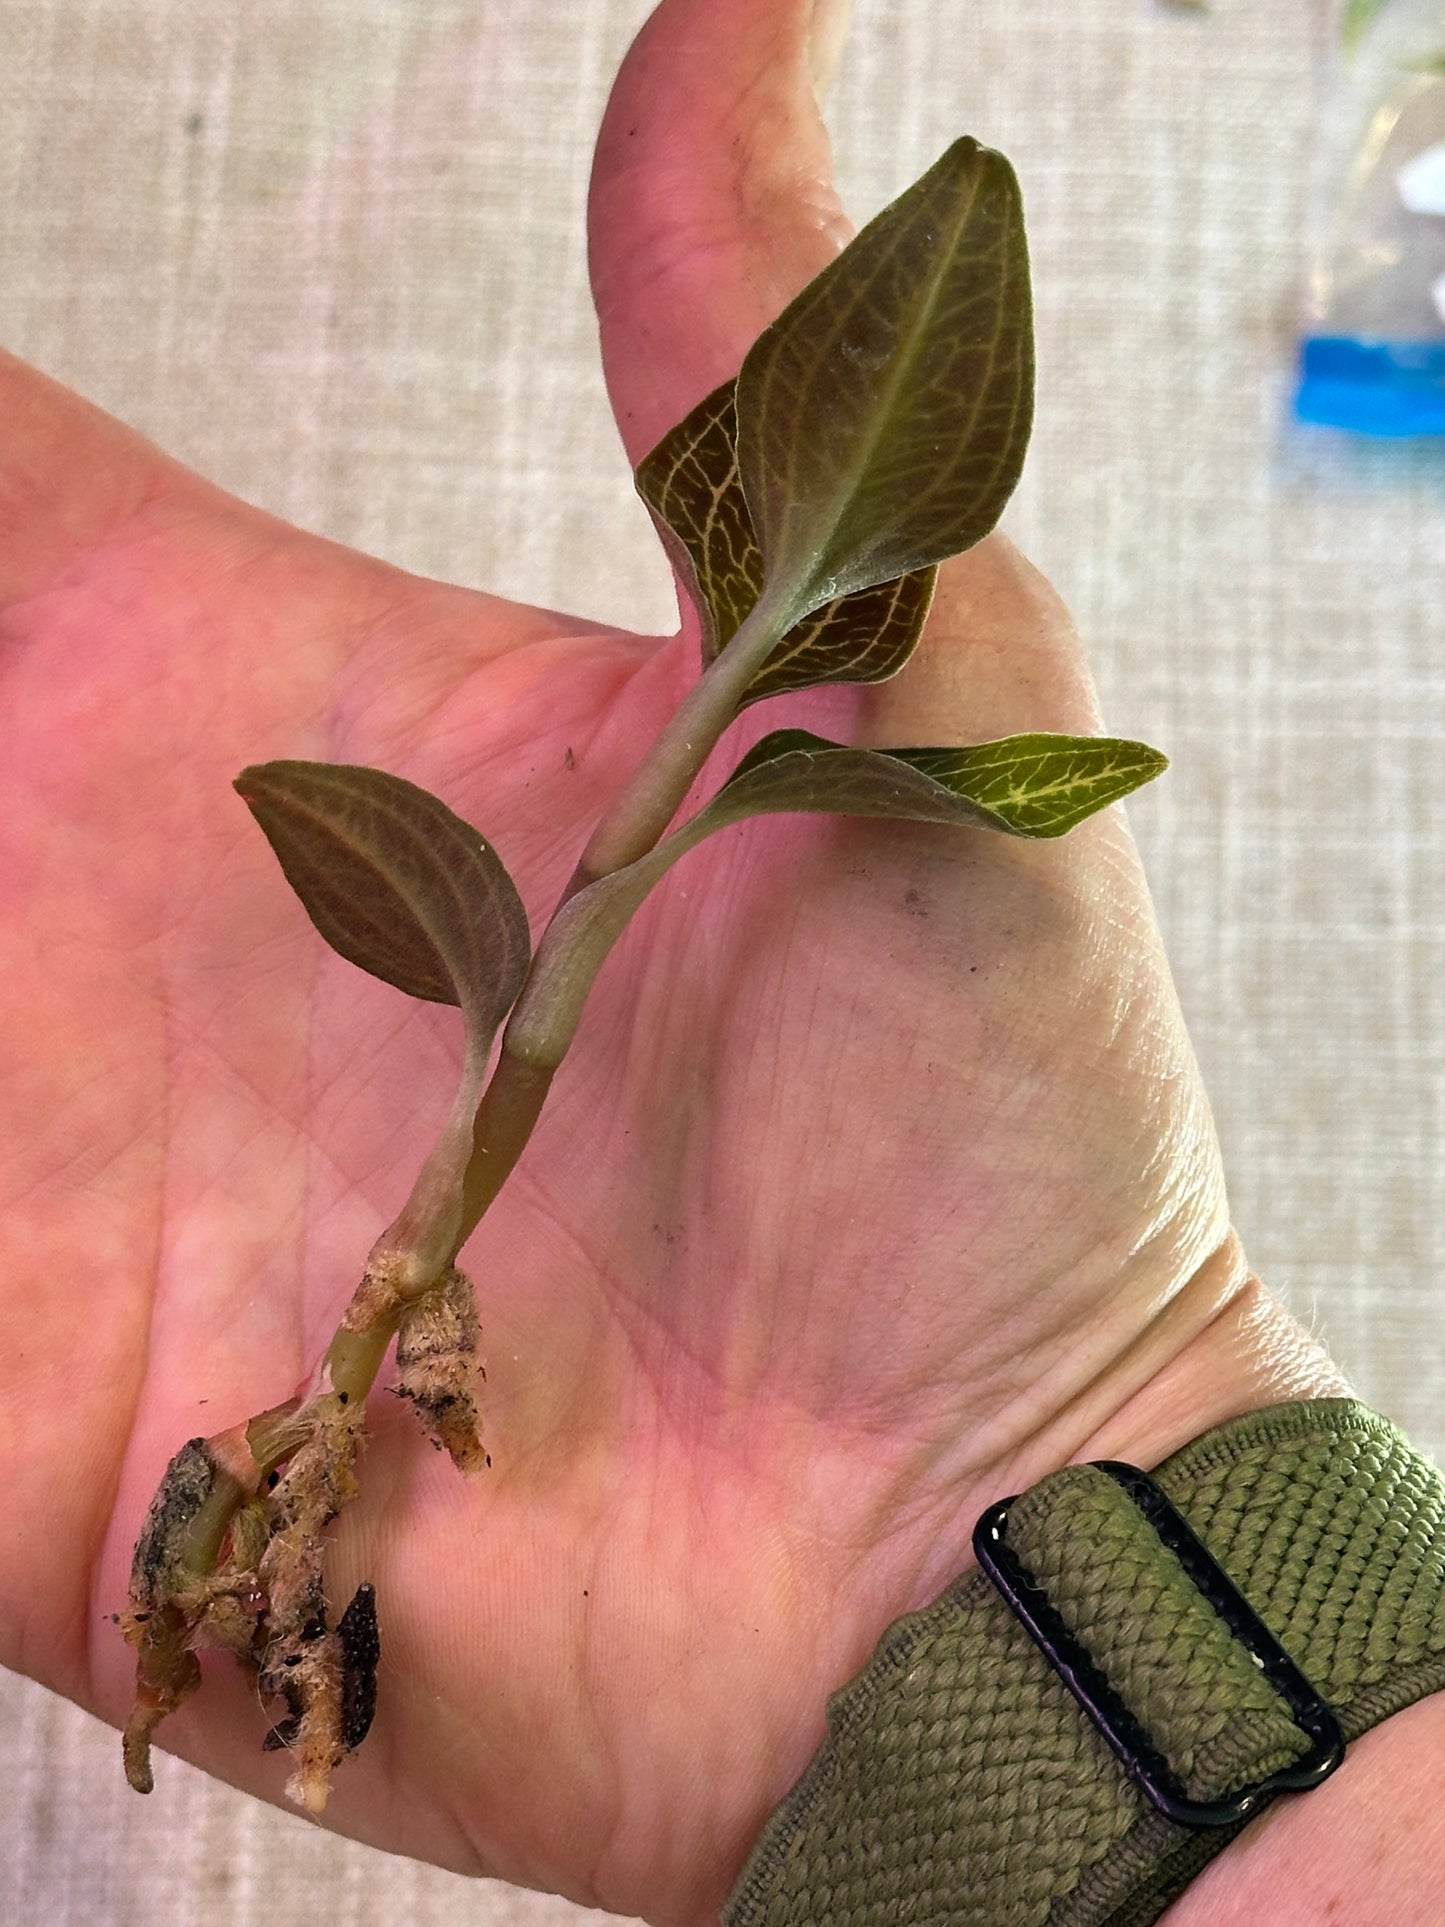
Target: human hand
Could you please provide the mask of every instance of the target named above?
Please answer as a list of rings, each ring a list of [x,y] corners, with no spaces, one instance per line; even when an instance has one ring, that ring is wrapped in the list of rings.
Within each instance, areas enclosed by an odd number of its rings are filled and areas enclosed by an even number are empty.
[[[1243,1358],[1196,1364],[1258,1302],[1229,1239],[1214,1142],[1123,822],[1115,811],[1052,846],[845,822],[773,819],[712,842],[680,865],[610,959],[527,1161],[467,1253],[483,1305],[491,1473],[467,1485],[380,1409],[363,1494],[336,1532],[337,1593],[376,1583],[386,1652],[377,1732],[339,1780],[328,1820],[392,1848],[674,1922],[708,1919],[765,1814],[812,1750],[826,1693],[861,1662],[881,1628],[959,1570],[981,1504],[1099,1441],[1156,1454],[1260,1397]],[[131,1660],[110,1627],[144,1504],[175,1444],[287,1395],[324,1340],[445,1099],[458,1039],[446,1013],[411,1009],[321,950],[228,786],[241,765],[283,755],[371,762],[416,778],[487,830],[538,914],[553,902],[591,825],[695,673],[696,641],[624,637],[418,580],[284,528],[204,484],[13,363],[0,376],[0,710],[10,794],[5,820],[6,1299],[0,1463],[12,1504],[0,1586],[1,1656],[114,1719],[128,1706]],[[611,389],[633,458],[718,379],[844,235],[807,79],[806,6],[672,0],[629,63],[608,118],[594,200],[594,265]],[[1087,673],[1065,616],[1029,568],[998,538],[949,568],[923,651],[895,685],[796,700],[829,733],[898,743],[1096,726]],[[205,1694],[166,1726],[165,1743],[268,1798],[282,1781],[241,1677],[220,1660]]]

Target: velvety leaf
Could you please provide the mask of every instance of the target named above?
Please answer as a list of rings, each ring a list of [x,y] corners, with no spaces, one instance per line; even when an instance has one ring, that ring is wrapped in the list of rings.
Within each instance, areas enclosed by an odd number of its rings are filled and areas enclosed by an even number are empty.
[[[731,638],[756,603],[763,581],[763,560],[738,475],[733,381],[704,398],[644,459],[635,473],[638,490],[653,512],[665,543],[700,616],[704,664],[711,661]],[[741,706],[768,696],[830,682],[877,683],[897,674],[912,653],[928,611],[936,572],[927,568],[834,600],[797,623],[781,640],[746,690]]]
[[[437,798],[406,780],[366,767],[278,760],[245,770],[234,785],[252,810],[313,922],[332,947],[361,968],[420,999],[462,1006],[474,1047],[485,1044],[517,996],[531,957],[525,909],[501,861],[484,839]]]
[[[634,473],[637,490],[653,513],[673,561],[695,605],[702,625],[704,662],[710,661],[738,629],[756,602],[762,583],[762,558],[737,472],[735,382],[731,379],[703,398],[643,459]]]
[[[784,620],[794,620],[836,597],[935,563],[972,545],[994,526],[1020,474],[1031,420],[1033,357],[1028,267],[1017,182],[1002,156],[963,139],[874,221],[803,290],[749,351],[736,384],[741,480]]]
[[[1035,733],[970,747],[874,750],[843,747],[801,730],[775,732],[758,743],[700,816],[711,819],[709,828],[762,812],[809,811],[975,825],[1029,838],[1056,837],[1161,773],[1167,759],[1147,745],[1119,739]]]
[[[917,643],[931,604],[937,569],[928,567],[852,593],[823,606],[789,630],[748,686],[743,706],[763,697],[826,683],[874,684],[889,679],[904,666]]]

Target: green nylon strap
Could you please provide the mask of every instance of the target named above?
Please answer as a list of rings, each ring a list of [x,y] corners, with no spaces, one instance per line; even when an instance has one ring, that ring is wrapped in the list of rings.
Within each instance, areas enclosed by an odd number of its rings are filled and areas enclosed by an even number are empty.
[[[988,1580],[971,1569],[928,1607],[889,1626],[864,1672],[829,1700],[827,1739],[761,1836],[724,1910],[725,1927],[1147,1927],[1244,1825],[1193,1831],[1162,1816],[1138,1790]],[[1445,1684],[1445,1481],[1390,1422],[1348,1399],[1282,1404],[1221,1426],[1178,1452],[1150,1475],[1340,1719],[1346,1741]],[[1308,1744],[1274,1691],[1123,1492],[1103,1473],[1075,1465],[1042,1480],[1012,1506],[1006,1539],[1150,1736],[1191,1798],[1218,1798],[1301,1757]]]

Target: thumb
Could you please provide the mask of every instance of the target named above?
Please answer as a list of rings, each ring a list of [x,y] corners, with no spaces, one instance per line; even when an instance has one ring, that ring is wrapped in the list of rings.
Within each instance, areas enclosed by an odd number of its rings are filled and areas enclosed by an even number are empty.
[[[637,38],[614,87],[598,143],[590,197],[591,273],[608,388],[629,458],[635,463],[705,393],[732,374],[758,334],[848,239],[851,231],[834,191],[829,143],[818,100],[842,44],[847,0],[664,0]]]
[[[635,464],[698,399],[733,374],[758,334],[850,238],[851,229],[833,188],[830,146],[819,110],[819,94],[842,45],[847,0],[663,0],[630,50],[611,95],[594,162],[590,209],[591,269],[609,391],[630,460]],[[900,677],[862,694],[858,727],[864,739],[880,742],[976,741],[1029,729],[1087,733],[1100,727],[1097,703],[1077,636],[1057,596],[1000,533],[944,566],[923,642]]]

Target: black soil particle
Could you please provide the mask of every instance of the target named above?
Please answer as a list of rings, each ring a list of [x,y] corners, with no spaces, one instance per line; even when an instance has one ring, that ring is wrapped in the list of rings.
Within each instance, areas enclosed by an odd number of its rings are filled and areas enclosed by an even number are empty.
[[[376,1709],[376,1673],[380,1655],[380,1646],[374,1587],[368,1583],[361,1585],[343,1614],[337,1628],[342,1647],[343,1667],[342,1743],[349,1750],[358,1747],[369,1731]]]

